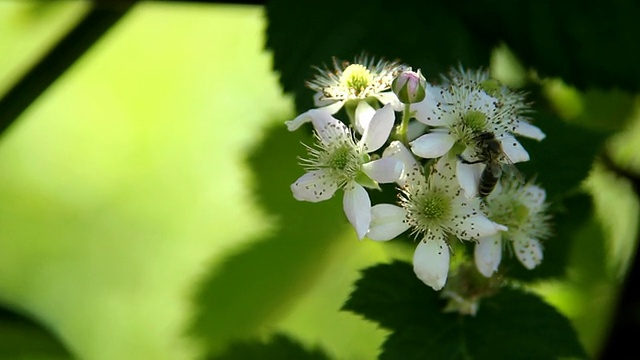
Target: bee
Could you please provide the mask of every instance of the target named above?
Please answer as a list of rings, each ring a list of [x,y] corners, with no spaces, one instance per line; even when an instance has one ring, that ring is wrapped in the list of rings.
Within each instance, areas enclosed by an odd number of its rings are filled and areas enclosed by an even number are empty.
[[[463,158],[459,154],[458,157],[462,163],[471,164],[484,163],[485,167],[480,177],[478,188],[478,192],[481,197],[486,197],[493,191],[504,170],[512,175],[520,182],[524,182],[524,179],[513,163],[504,152],[500,142],[495,136],[493,132],[487,131],[477,133],[474,138],[479,151],[478,160],[473,161],[469,161]]]

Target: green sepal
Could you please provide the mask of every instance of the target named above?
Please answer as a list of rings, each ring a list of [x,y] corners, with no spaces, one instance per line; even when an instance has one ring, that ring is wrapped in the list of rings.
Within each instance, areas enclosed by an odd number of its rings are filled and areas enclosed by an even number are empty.
[[[379,190],[381,190],[377,182],[369,177],[368,175],[361,171],[356,175],[356,182],[361,185],[367,188]]]

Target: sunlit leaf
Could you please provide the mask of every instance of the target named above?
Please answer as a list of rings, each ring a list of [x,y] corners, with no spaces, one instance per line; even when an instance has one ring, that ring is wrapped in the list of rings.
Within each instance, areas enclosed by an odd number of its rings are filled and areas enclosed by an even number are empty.
[[[343,231],[346,221],[340,200],[341,192],[337,193],[335,199],[319,203],[298,202],[293,198],[289,185],[305,172],[299,164],[296,155],[301,155],[305,152],[300,140],[310,144],[311,138],[302,132],[289,133],[283,123],[282,126],[271,130],[261,146],[256,148],[249,159],[256,181],[255,198],[275,222],[277,231],[269,232],[262,238],[237,250],[218,267],[211,269],[211,273],[201,282],[196,298],[197,312],[191,332],[206,342],[209,347],[218,348],[228,340],[235,338],[245,338],[252,335],[285,309],[295,297],[310,286],[330,254],[333,242],[342,238],[338,235]]]

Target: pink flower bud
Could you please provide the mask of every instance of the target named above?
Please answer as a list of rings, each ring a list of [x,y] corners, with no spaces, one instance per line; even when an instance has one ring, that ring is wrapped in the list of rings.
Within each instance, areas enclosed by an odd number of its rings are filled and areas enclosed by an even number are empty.
[[[392,89],[402,103],[409,104],[420,102],[426,97],[426,80],[422,75],[420,69],[416,72],[409,70],[407,70],[400,73],[394,80],[392,84]]]

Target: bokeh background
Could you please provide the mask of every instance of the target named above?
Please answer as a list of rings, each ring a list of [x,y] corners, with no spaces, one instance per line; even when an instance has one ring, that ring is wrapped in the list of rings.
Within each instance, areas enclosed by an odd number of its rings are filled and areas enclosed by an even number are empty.
[[[304,150],[300,142],[309,140],[309,133],[288,133],[282,123],[296,114],[293,98],[283,92],[273,68],[273,54],[265,47],[268,22],[264,6],[178,2],[140,1],[15,120],[0,139],[0,359],[196,359],[220,352],[236,339],[262,339],[284,332],[306,347],[319,347],[336,359],[374,359],[387,332],[348,312],[339,311],[363,267],[397,258],[410,259],[411,250],[400,245],[358,241],[342,215],[340,198],[321,204],[298,203],[290,197],[289,184],[302,174],[296,159]],[[608,340],[622,284],[635,256],[639,213],[637,193],[628,178],[640,173],[640,125],[637,95],[619,91],[579,91],[557,78],[544,83],[547,96],[564,118],[611,132],[605,147],[607,161],[597,160],[583,186],[592,196],[595,210],[572,240],[567,276],[535,284],[534,289],[571,319],[586,349],[596,358]],[[91,1],[50,1],[2,0],[0,8],[0,98],[93,8]],[[486,63],[497,76],[517,82],[523,70],[506,46],[495,48]],[[625,103],[624,125],[608,126],[608,111]]]

